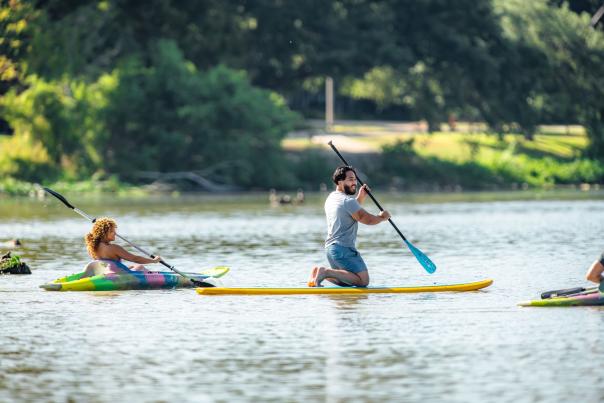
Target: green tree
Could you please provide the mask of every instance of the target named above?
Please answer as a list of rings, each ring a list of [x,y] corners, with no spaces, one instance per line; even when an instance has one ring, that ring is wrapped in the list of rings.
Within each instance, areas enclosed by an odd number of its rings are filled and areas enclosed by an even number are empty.
[[[13,0],[9,1],[3,1],[0,5],[0,95],[6,93],[10,87],[17,85],[24,76],[27,67],[25,61],[27,55],[31,45],[31,39],[36,32],[37,25],[36,25],[39,14],[35,10],[30,3],[18,0]]]
[[[533,49],[540,54],[539,60],[526,60],[519,70],[528,77],[545,108],[559,112],[564,115],[576,117],[578,121],[586,127],[590,142],[589,154],[599,158],[604,158],[604,85],[599,74],[604,63],[604,36],[602,32],[591,29],[588,24],[590,17],[587,13],[577,15],[564,6],[552,9],[546,0],[527,2],[519,0],[509,1],[499,0],[504,14],[504,24],[507,34],[513,41],[521,46]],[[529,68],[532,61],[539,68]]]
[[[32,147],[43,147],[53,167],[69,176],[85,175],[95,171],[99,166],[101,161],[93,142],[103,132],[103,124],[98,119],[98,111],[105,105],[107,90],[112,87],[105,79],[91,85],[75,81],[69,82],[65,81],[49,82],[34,76],[29,76],[26,81],[28,88],[20,92],[13,89],[0,100],[0,109],[5,118],[15,130],[15,136],[28,138],[33,142]]]
[[[124,174],[145,170],[160,171],[199,170],[214,167],[214,175],[223,181],[246,187],[255,186],[277,186],[290,178],[283,172],[284,161],[280,147],[281,140],[294,121],[295,115],[286,108],[283,101],[275,95],[251,86],[243,73],[219,66],[201,73],[192,63],[186,61],[178,46],[173,41],[159,41],[156,45],[151,65],[145,67],[137,57],[132,58],[115,72],[119,84],[111,95],[104,113],[108,138],[97,146],[103,149],[107,168],[112,172]]]

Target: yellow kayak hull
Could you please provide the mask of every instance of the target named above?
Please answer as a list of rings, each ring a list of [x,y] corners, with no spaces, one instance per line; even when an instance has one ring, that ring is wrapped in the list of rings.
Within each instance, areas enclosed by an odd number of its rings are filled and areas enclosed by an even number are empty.
[[[493,279],[486,279],[480,281],[468,283],[445,285],[417,286],[405,287],[369,287],[365,288],[355,287],[318,287],[296,288],[264,288],[260,287],[246,288],[215,287],[207,288],[196,288],[197,293],[203,295],[283,295],[334,294],[338,295],[365,294],[415,293],[436,292],[452,292],[475,291],[487,287],[493,283]]]

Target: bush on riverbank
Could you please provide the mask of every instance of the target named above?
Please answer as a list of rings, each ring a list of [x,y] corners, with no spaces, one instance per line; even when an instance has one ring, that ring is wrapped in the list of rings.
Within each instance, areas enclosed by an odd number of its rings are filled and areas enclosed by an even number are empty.
[[[68,194],[78,193],[87,194],[96,194],[111,193],[117,195],[123,195],[134,196],[147,194],[143,186],[134,185],[119,181],[117,177],[112,176],[104,179],[96,177],[86,180],[62,180],[46,183],[44,184],[59,193]],[[40,184],[20,180],[10,177],[0,179],[0,195],[17,196],[43,197],[47,196]]]
[[[208,179],[242,188],[265,186],[285,186],[293,179],[289,177],[280,143],[287,132],[293,129],[299,117],[287,107],[284,99],[275,93],[253,86],[245,73],[220,65],[204,70],[197,69],[172,40],[158,40],[153,46],[152,60],[144,60],[136,54],[129,57],[113,70],[103,74],[93,82],[67,78],[50,80],[31,75],[25,82],[25,88],[14,88],[0,98],[0,107],[3,117],[14,131],[10,137],[0,139],[0,175],[28,182],[78,181],[85,180],[95,174],[109,173],[127,181],[136,182],[142,172],[202,171]]]
[[[518,185],[544,188],[565,184],[604,183],[604,165],[600,161],[582,158],[573,160],[557,159],[551,157],[531,158],[525,154],[515,153],[513,149],[504,150],[503,152],[460,162],[442,159],[434,156],[422,156],[415,150],[413,139],[405,141],[398,141],[390,145],[384,145],[377,172],[376,180],[383,185],[406,188],[420,187],[430,185],[441,187],[461,187],[465,189],[493,189],[514,187]]]
[[[348,160],[358,168],[371,185],[378,187],[389,187],[408,190],[432,190],[445,189],[490,190],[531,187],[536,188],[550,188],[559,185],[604,184],[604,164],[600,161],[579,157],[586,141],[583,134],[555,134],[537,135],[534,141],[525,141],[514,135],[508,135],[502,140],[483,134],[440,133],[431,135],[418,135],[399,137],[397,141],[391,136],[364,138],[360,141],[373,141],[383,152],[347,155]],[[266,169],[282,169],[280,185],[274,186],[274,182],[268,181],[252,186],[242,186],[241,190],[272,188],[318,190],[321,183],[331,187],[331,172],[340,162],[332,152],[308,142],[295,149],[286,146],[286,153],[283,164],[273,165],[263,160]],[[43,183],[60,192],[75,193],[145,194],[146,190],[140,178],[129,184],[115,176],[109,176],[99,173],[86,180],[76,180],[67,176],[62,179]],[[41,188],[25,181],[5,178],[0,180],[0,193],[19,195],[37,194]],[[196,187],[181,188],[178,183],[170,183],[167,190],[195,190]]]
[[[20,257],[16,255],[12,256],[11,257],[11,251],[0,257],[0,274],[31,274],[31,271],[28,265],[20,260]]]

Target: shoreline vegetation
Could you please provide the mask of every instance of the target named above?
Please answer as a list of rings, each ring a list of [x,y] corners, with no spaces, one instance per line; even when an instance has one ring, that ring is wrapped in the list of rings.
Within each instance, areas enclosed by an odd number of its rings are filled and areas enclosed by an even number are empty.
[[[604,186],[604,163],[583,156],[589,141],[582,126],[542,126],[530,141],[520,134],[498,135],[487,133],[481,125],[460,122],[454,131],[444,125],[439,132],[427,133],[421,122],[339,121],[326,131],[320,121],[308,121],[305,130],[290,133],[282,142],[282,150],[287,159],[292,179],[288,185],[279,187],[283,192],[299,188],[311,192],[329,188],[329,173],[339,163],[326,144],[331,138],[342,151],[350,156],[349,160],[376,189],[405,192],[428,192],[499,191],[537,189],[557,189],[598,190]],[[214,182],[212,177],[204,177],[193,172],[159,173],[135,180],[129,178],[125,180],[116,175],[96,174],[89,179],[63,178],[40,183],[24,181],[9,176],[0,179],[0,196],[39,196],[43,186],[48,186],[60,192],[98,194],[105,193],[129,197],[146,195],[152,193],[176,194],[192,192],[227,193],[269,191],[261,187],[242,188]],[[0,145],[8,139],[0,137]]]
[[[403,2],[323,2],[314,7],[291,2],[241,4],[189,2],[141,10],[138,3],[113,1],[87,2],[72,7],[59,2],[12,0],[0,7],[0,72],[0,181],[0,195],[37,195],[43,185],[71,193],[133,194],[198,192],[221,193],[264,191],[310,192],[329,187],[331,172],[340,163],[326,142],[331,140],[375,190],[438,192],[545,189],[567,186],[604,186],[604,126],[602,116],[604,46],[602,26],[589,25],[597,6],[573,2],[491,0],[460,11],[433,0],[411,7]],[[343,37],[356,39],[353,49],[347,41],[333,41]],[[430,19],[431,31],[416,22]]]

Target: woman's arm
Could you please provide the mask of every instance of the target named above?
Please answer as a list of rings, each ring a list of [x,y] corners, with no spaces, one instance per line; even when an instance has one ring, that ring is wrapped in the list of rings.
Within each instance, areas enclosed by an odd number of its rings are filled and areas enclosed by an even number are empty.
[[[140,264],[144,264],[157,263],[161,260],[161,256],[157,256],[153,259],[144,257],[143,256],[135,255],[129,252],[122,247],[118,245],[113,245],[112,243],[111,247],[113,252],[122,259]]]

